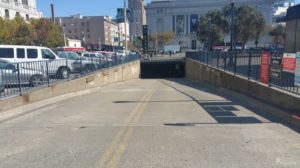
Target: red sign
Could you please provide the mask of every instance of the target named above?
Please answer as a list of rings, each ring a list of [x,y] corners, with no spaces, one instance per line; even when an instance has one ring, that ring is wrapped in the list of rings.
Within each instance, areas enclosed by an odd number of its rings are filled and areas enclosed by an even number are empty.
[[[63,47],[64,51],[85,51],[85,48],[81,47],[64,47],[64,49]]]
[[[296,54],[290,53],[284,53],[282,62],[283,70],[286,71],[290,71],[294,72],[296,68]]]
[[[262,52],[261,54],[261,58],[260,73],[260,82],[267,84],[269,83],[269,68],[271,53],[269,52]]]

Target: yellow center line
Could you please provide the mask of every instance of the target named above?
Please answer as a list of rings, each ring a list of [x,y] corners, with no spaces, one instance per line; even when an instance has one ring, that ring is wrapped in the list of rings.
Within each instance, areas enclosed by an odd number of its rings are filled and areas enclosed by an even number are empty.
[[[133,127],[129,127],[129,128],[126,133],[123,139],[120,143],[120,144],[114,154],[112,158],[109,162],[106,167],[109,168],[115,168],[117,165],[121,157],[125,151],[128,144],[129,140],[133,133],[134,129]]]
[[[118,132],[115,137],[114,137],[112,142],[100,159],[96,166],[98,168],[111,167],[115,167],[120,159],[127,146],[129,138],[131,137],[134,130],[133,127],[127,127],[129,128],[122,127]],[[146,106],[148,102],[151,98],[154,93],[154,89],[149,91],[144,95],[140,101],[141,101],[134,109],[125,120],[124,123],[128,123],[130,124],[134,122],[138,122],[138,121]],[[112,158],[109,162],[110,157],[112,157]],[[113,155],[113,153],[114,149],[115,151]],[[106,167],[106,165],[107,161],[108,163]],[[118,141],[122,140],[121,141],[121,142]]]
[[[105,164],[113,152],[113,151],[117,145],[119,141],[122,137],[126,130],[124,126],[123,128],[120,129],[117,134],[113,139],[113,141],[110,145],[109,147],[101,157],[101,158],[96,167],[99,168],[104,168]]]
[[[134,129],[134,127],[132,126],[130,127],[129,127],[123,139],[120,143],[120,144],[116,150],[112,158],[108,164],[107,165],[108,168],[115,168],[117,165],[123,154],[124,153],[129,142],[129,140],[133,133]],[[136,115],[133,119],[131,123],[137,123],[141,117],[145,110],[145,108],[151,98],[154,93],[154,89],[153,91],[151,91],[147,98],[142,104],[139,109],[137,114]]]

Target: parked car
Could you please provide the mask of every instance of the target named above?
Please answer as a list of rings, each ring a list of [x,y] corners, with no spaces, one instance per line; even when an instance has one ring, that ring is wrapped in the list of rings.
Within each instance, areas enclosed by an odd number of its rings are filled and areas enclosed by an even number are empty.
[[[61,79],[65,79],[69,77],[71,70],[72,72],[72,67],[71,63],[67,61],[67,59],[60,58],[52,51],[48,48],[44,47],[33,46],[29,46],[7,45],[0,45],[0,59],[6,60],[7,61],[11,63],[14,63],[23,62],[22,66],[27,69],[36,70],[46,72],[46,70],[50,77],[56,77]],[[32,66],[32,62],[36,62],[39,61],[38,65]],[[25,62],[29,62],[26,66]]]
[[[45,74],[41,71],[30,69],[23,67],[23,63],[11,63],[8,61],[4,60],[0,60],[0,72],[1,82],[2,86],[0,90],[3,90],[5,85],[17,85],[21,84],[23,85],[28,84],[32,86],[38,86],[43,85],[44,82],[46,78],[47,78]]]
[[[96,52],[85,52],[81,54],[83,55],[82,56],[86,58],[87,58],[93,62],[95,62],[99,64],[101,66],[109,64],[113,61],[111,56],[107,55],[106,56],[101,54],[102,53]]]
[[[126,53],[124,50],[119,50],[115,53],[119,56],[126,57],[127,54]]]

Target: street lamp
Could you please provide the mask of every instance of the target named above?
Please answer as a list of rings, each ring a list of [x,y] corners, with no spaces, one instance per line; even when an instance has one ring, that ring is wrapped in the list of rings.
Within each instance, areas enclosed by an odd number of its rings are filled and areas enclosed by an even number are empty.
[[[126,0],[124,0],[124,16],[125,30],[125,52],[126,56],[128,52],[127,39],[127,11],[126,4]]]
[[[86,47],[85,44],[85,40],[86,42],[85,37],[85,32],[83,31],[81,31],[81,36],[82,44],[85,48]]]
[[[231,50],[232,52],[235,48],[234,40],[235,38],[234,39],[235,24],[235,5],[234,0],[231,0],[231,32],[230,30],[231,34]]]
[[[208,32],[209,30],[208,37],[208,51],[211,51],[211,32],[212,24],[211,17],[209,17],[208,20]]]
[[[64,40],[64,45],[66,48],[67,44],[66,35],[65,31],[65,27],[63,25],[62,29],[63,27]]]
[[[235,27],[235,5],[234,0],[230,0],[231,2],[231,32],[230,30],[231,34],[231,39],[230,37],[231,42],[230,51],[231,51],[229,59],[229,63],[228,64],[232,66],[233,64],[234,66],[233,57],[233,52],[235,49],[235,41],[234,43],[235,39],[234,35]]]

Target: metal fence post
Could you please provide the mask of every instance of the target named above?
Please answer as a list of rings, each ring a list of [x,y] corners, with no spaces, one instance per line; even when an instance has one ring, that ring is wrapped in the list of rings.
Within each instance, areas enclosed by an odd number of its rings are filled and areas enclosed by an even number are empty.
[[[102,67],[102,57],[100,57],[99,60],[99,68],[101,71]]]
[[[82,58],[80,58],[80,67],[81,71],[80,74],[83,75],[83,71]]]
[[[237,53],[236,52],[234,53],[235,57],[234,69],[234,73],[236,76],[237,68]]]
[[[217,68],[219,68],[219,58],[220,52],[218,52],[217,55]]]
[[[49,87],[50,85],[50,81],[49,72],[49,68],[48,61],[46,61],[46,69],[47,83]]]
[[[206,64],[209,65],[209,56],[210,52],[207,52],[206,55]]]
[[[224,57],[224,71],[226,71],[227,65],[227,56],[228,52],[225,52]]]
[[[248,59],[248,80],[250,80],[251,74],[251,63],[252,59],[251,61],[252,54],[253,53],[249,52]]]
[[[20,65],[19,64],[21,63],[17,63],[17,71],[18,81],[18,85],[19,93],[21,94],[22,93],[22,89],[20,75]]]

